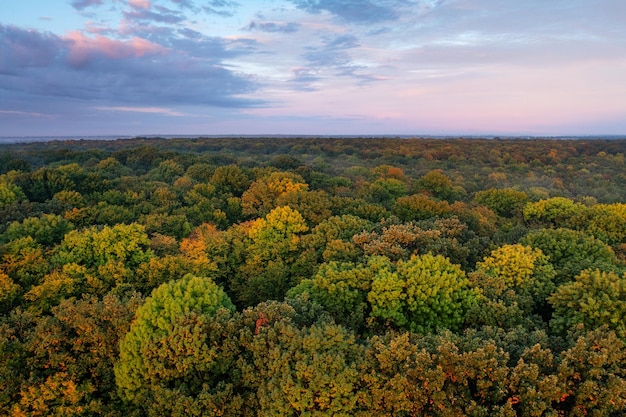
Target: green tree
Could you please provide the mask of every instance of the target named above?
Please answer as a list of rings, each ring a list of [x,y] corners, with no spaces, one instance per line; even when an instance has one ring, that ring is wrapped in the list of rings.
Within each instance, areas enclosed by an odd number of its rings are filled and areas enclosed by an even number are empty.
[[[12,306],[14,300],[18,297],[21,292],[22,288],[17,284],[6,274],[0,270],[0,314],[10,310]]]
[[[555,283],[558,285],[572,281],[581,271],[588,269],[599,269],[605,271],[618,271],[622,268],[611,247],[602,241],[582,231],[575,231],[570,229],[561,228],[557,229],[541,229],[530,233],[522,239],[521,243],[541,250],[549,259],[555,270]]]
[[[524,218],[527,222],[556,227],[567,227],[569,219],[587,210],[585,206],[563,197],[552,197],[554,198],[544,199],[537,202],[527,203],[524,207],[523,212]]]
[[[241,168],[236,165],[219,166],[215,170],[209,181],[216,189],[219,194],[226,194],[239,197],[247,190],[250,185],[250,180]]]
[[[371,229],[372,223],[359,217],[350,215],[344,215],[340,216],[333,216],[321,222],[312,229],[310,234],[302,237],[303,246],[307,252],[313,252],[312,255],[317,262],[330,261],[355,261],[362,257],[362,253],[352,242],[353,236],[361,232]]]
[[[596,269],[583,271],[572,282],[559,286],[554,293],[548,299],[554,310],[553,318],[551,324],[557,331],[564,332],[576,324],[581,323],[590,328],[595,328],[606,325],[617,333],[619,337],[626,340],[626,274],[621,277],[612,272],[604,272]]]
[[[181,279],[164,284],[157,288],[137,311],[135,320],[120,345],[120,358],[114,369],[121,397],[148,411],[152,415],[203,415],[201,406],[217,415],[223,413],[232,414],[238,403],[237,395],[233,391],[231,369],[237,358],[237,352],[227,343],[223,343],[226,323],[234,311],[234,307],[227,295],[211,279],[187,275]]]
[[[478,203],[486,206],[499,215],[507,218],[516,217],[522,214],[525,205],[529,199],[528,195],[524,192],[509,188],[502,189],[490,189],[477,192],[474,197],[474,201]]]
[[[602,416],[617,417],[623,415],[626,405],[626,347],[623,340],[619,339],[614,332],[600,328],[581,333],[579,329],[574,329],[572,346],[562,353],[556,374],[559,384],[562,388],[562,395],[554,407],[560,415],[579,417],[586,416]]]
[[[66,234],[59,248],[57,257],[60,264],[75,263],[89,267],[99,267],[111,263],[122,263],[125,268],[135,268],[153,256],[148,247],[150,242],[143,226],[136,224],[118,224],[112,227],[107,226],[101,227],[93,226],[81,231],[73,230]]]
[[[37,242],[43,245],[51,245],[60,242],[68,231],[72,229],[72,225],[61,216],[52,214],[45,214],[40,217],[30,217],[25,219],[21,222],[12,222],[4,233],[4,238],[8,241],[30,236]]]
[[[374,280],[368,298],[371,305],[373,318],[400,328],[422,333],[430,332],[442,328],[457,330],[464,321],[465,313],[476,300],[477,293],[469,287],[469,280],[459,266],[451,263],[448,259],[438,255],[426,254],[412,257],[407,261],[399,261],[394,272],[389,268],[381,268]]]
[[[442,170],[438,169],[429,172],[423,176],[418,181],[418,188],[419,188],[433,194],[436,197],[441,199],[450,201],[455,197],[457,193],[450,178],[444,174]]]
[[[229,287],[235,295],[238,303],[245,306],[250,306],[266,300],[281,300],[289,289],[299,283],[302,278],[308,276],[311,272],[309,267],[300,263],[301,244],[300,235],[309,230],[300,213],[286,206],[274,209],[264,218],[258,219],[252,222],[247,232],[250,242],[249,246],[245,249],[246,255],[245,263],[239,267],[237,276],[232,277]]]
[[[370,291],[374,277],[378,270],[377,259],[370,258],[368,264],[356,264],[348,262],[338,262],[332,261],[322,264],[313,278],[304,280],[287,293],[287,297],[294,297],[300,294],[307,293],[310,299],[324,307],[337,323],[356,330],[361,330],[365,324],[365,320],[369,314],[369,305],[367,301],[367,295]]]
[[[4,208],[12,203],[19,201],[24,200],[26,197],[20,188],[14,184],[6,180],[4,175],[0,177],[0,209]]]

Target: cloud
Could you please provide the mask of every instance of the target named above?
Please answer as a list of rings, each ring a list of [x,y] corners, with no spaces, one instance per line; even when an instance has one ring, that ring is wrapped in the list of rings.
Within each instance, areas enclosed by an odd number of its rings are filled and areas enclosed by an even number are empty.
[[[149,9],[151,8],[151,4],[150,0],[128,0],[128,4],[132,7],[138,9]]]
[[[214,0],[206,2],[206,6],[202,6],[202,9],[207,13],[216,15],[224,17],[231,17],[235,15],[239,5],[237,2],[228,0]]]
[[[68,58],[68,63],[74,67],[81,67],[94,60],[100,58],[111,60],[121,60],[129,58],[139,58],[145,56],[165,55],[168,52],[166,48],[141,38],[135,37],[128,41],[122,41],[109,38],[101,35],[97,35],[93,38],[84,35],[80,32],[74,31],[65,36],[63,39],[67,44]]]
[[[293,86],[293,90],[308,92],[317,91],[337,77],[344,77],[351,78],[358,86],[386,80],[387,77],[364,72],[368,68],[357,63],[353,57],[350,51],[361,47],[359,40],[354,34],[342,34],[322,39],[323,46],[319,47],[308,47],[306,52],[302,54],[302,58],[306,61],[305,65],[295,67],[290,70],[291,74],[289,81]]]
[[[171,1],[179,6],[179,7],[184,8],[191,9],[195,9],[195,5],[194,5],[193,1],[189,0],[173,0]]]
[[[317,14],[323,12],[328,12],[346,21],[362,24],[374,23],[393,20],[399,17],[398,7],[406,3],[402,1],[370,0],[290,0],[298,8],[307,12]]]
[[[343,34],[345,35],[340,35],[333,38],[325,41],[327,48],[332,49],[347,49],[359,47],[360,45],[357,37],[351,34]]]
[[[100,6],[104,4],[105,0],[75,0],[71,2],[72,7],[73,7],[77,10],[81,11],[89,7],[95,7]]]
[[[24,116],[40,118],[51,118],[55,117],[53,115],[35,112],[30,112],[11,110],[0,110],[0,115],[19,116]]]
[[[187,18],[183,14],[162,6],[154,6],[155,12],[150,9],[142,8],[136,8],[132,10],[123,11],[124,18],[127,20],[155,21],[156,22],[170,24],[177,24],[182,22]]]
[[[262,32],[277,33],[293,33],[297,32],[300,27],[300,24],[293,22],[283,22],[285,23],[277,22],[261,22],[251,21],[245,29],[249,31],[257,30]]]
[[[63,54],[63,41],[55,35],[48,33],[43,33],[32,30],[27,30],[12,26],[5,26],[0,23],[0,74],[19,74],[20,68],[43,67],[51,65]]]
[[[166,108],[156,107],[135,107],[113,106],[108,107],[106,106],[95,107],[99,110],[110,111],[138,113],[160,114],[162,115],[179,117],[181,116],[185,116],[185,114],[180,112],[174,111],[170,109]]]
[[[172,38],[165,45],[136,36],[122,40],[100,35],[87,36],[81,32],[71,32],[63,37],[15,27],[0,25],[0,87],[5,105],[18,97],[25,101],[69,100],[100,104],[104,107],[169,108],[173,106],[186,106],[201,105],[231,108],[242,108],[261,105],[262,100],[241,99],[240,95],[252,93],[259,87],[254,78],[234,71],[223,63],[223,59],[247,53],[250,43],[243,40],[237,42],[202,36],[194,38]]]

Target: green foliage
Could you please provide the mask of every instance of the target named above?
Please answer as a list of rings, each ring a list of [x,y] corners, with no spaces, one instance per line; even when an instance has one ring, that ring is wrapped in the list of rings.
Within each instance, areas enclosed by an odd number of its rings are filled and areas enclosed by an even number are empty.
[[[362,218],[351,215],[344,215],[340,216],[333,216],[319,223],[312,229],[311,234],[302,237],[303,246],[306,247],[308,252],[312,252],[316,261],[355,261],[362,257],[363,252],[352,242],[354,236],[362,232],[370,230],[373,226],[371,222]]]
[[[541,250],[549,259],[550,263],[554,266],[556,274],[555,281],[557,285],[571,281],[582,271],[588,269],[599,269],[605,271],[618,271],[622,268],[612,249],[605,243],[584,232],[562,228],[557,229],[542,229],[530,233],[522,239],[521,243]]]
[[[529,222],[548,225],[556,227],[566,227],[568,220],[584,211],[586,206],[563,197],[554,197],[536,202],[526,204],[523,210],[524,219]]]
[[[439,255],[426,254],[419,256],[412,256],[409,261],[399,261],[395,271],[385,267],[380,268],[372,284],[372,291],[367,295],[372,307],[372,316],[383,323],[388,323],[396,327],[422,333],[429,332],[442,328],[451,329],[458,329],[464,321],[464,314],[476,300],[477,295],[469,286],[469,281],[459,266],[453,264],[447,259]]]
[[[619,337],[626,340],[626,274],[621,277],[612,272],[604,272],[596,269],[583,271],[577,276],[574,281],[560,286],[548,299],[555,310],[551,324],[557,331],[564,332],[576,324],[581,323],[590,328],[595,328],[605,325],[615,331]]]
[[[12,280],[8,275],[1,271],[0,272],[0,312],[9,311],[11,306],[13,302],[21,292],[21,287]]]
[[[49,245],[60,242],[68,231],[72,229],[72,225],[65,219],[59,215],[49,214],[45,214],[40,217],[32,217],[24,219],[22,222],[12,222],[4,233],[5,240],[8,241],[30,236],[37,242],[43,245]]]
[[[240,198],[244,191],[247,190],[250,185],[250,181],[247,175],[236,165],[225,166],[217,167],[211,177],[209,182],[215,187],[217,192],[221,194],[229,194]]]
[[[503,189],[490,189],[477,192],[474,197],[474,200],[478,203],[486,206],[501,216],[510,218],[520,215],[529,199],[528,195],[524,192],[508,188]]]
[[[101,300],[94,297],[86,297],[80,300],[70,299],[65,300],[52,310],[51,316],[38,318],[29,335],[24,338],[25,348],[32,353],[29,359],[30,380],[18,385],[19,393],[14,400],[12,415],[45,415],[102,414],[115,413],[122,405],[117,395],[113,370],[113,364],[117,359],[119,352],[119,341],[128,330],[135,310],[142,300],[136,295],[123,300],[113,295],[108,295]]]
[[[24,289],[27,290],[33,285],[37,284],[45,274],[49,272],[51,268],[48,252],[30,236],[14,240],[2,246],[2,268],[9,278]]]
[[[290,193],[304,192],[308,190],[308,186],[301,176],[287,172],[274,172],[269,175],[256,180],[250,186],[242,195],[242,204],[243,214],[247,216],[263,216],[269,213],[272,209],[276,208],[276,200],[280,197]]]
[[[112,227],[106,226],[100,228],[94,226],[81,231],[72,230],[66,234],[59,248],[57,256],[60,264],[75,263],[89,267],[97,267],[112,263],[122,262],[125,268],[135,268],[152,257],[152,254],[148,248],[150,242],[142,226],[138,224],[118,224]]]
[[[0,177],[0,208],[4,208],[12,203],[25,199],[26,197],[20,188],[14,184],[11,183],[4,180],[4,178]]]
[[[377,180],[370,185],[368,191],[368,195],[371,201],[388,206],[389,206],[398,198],[407,194],[408,188],[404,182],[394,178],[385,178]]]
[[[235,352],[229,351],[227,346],[220,344],[222,329],[234,308],[227,295],[210,279],[188,275],[179,280],[164,284],[157,288],[137,311],[135,320],[120,345],[120,359],[115,365],[116,380],[122,398],[145,408],[161,412],[178,410],[189,396],[203,398],[207,401],[218,401],[232,389],[220,381],[232,363]]]
[[[446,175],[440,169],[436,169],[429,172],[423,176],[418,180],[418,186],[422,189],[433,194],[436,197],[445,200],[450,200],[455,197],[456,191],[450,178]]]
[[[406,260],[410,255],[431,253],[438,254],[449,258],[454,262],[466,267],[475,263],[482,254],[487,243],[484,239],[478,237],[472,232],[468,230],[467,226],[456,217],[397,224],[393,220],[381,222],[373,231],[364,231],[353,236],[352,240],[366,255],[385,256],[395,261],[402,259]]]
[[[626,407],[626,347],[623,340],[618,339],[614,332],[609,332],[603,328],[581,333],[579,328],[574,334],[574,342],[572,346],[561,354],[561,358],[557,371],[557,375],[563,394],[554,408],[562,415],[581,417],[591,415],[616,417],[622,415]]]
[[[244,264],[240,266],[237,277],[230,283],[230,287],[235,295],[239,305],[250,306],[265,300],[279,300],[283,298],[288,290],[299,282],[302,278],[310,273],[310,268],[299,263],[299,254],[301,246],[300,234],[309,230],[300,213],[286,206],[274,209],[264,218],[258,219],[251,224],[247,234],[251,241],[246,250],[246,259]]]
[[[367,295],[371,289],[373,279],[379,269],[373,266],[380,260],[372,258],[366,265],[332,261],[322,264],[313,278],[304,280],[286,294],[290,298],[306,292],[311,300],[321,305],[334,319],[338,323],[350,328],[359,329],[363,324],[369,313],[369,306],[367,300]]]

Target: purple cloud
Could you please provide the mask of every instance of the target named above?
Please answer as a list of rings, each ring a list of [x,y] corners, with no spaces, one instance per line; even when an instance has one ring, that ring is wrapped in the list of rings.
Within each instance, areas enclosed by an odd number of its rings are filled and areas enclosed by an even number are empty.
[[[73,7],[77,10],[81,11],[85,9],[85,8],[92,7],[100,6],[106,1],[104,0],[75,0],[71,2],[72,7]]]
[[[59,56],[64,54],[63,47],[63,42],[57,36],[50,33],[41,33],[36,31],[23,29],[13,26],[5,26],[0,24],[0,74],[8,75],[9,74],[15,75],[19,73],[21,68],[40,67],[45,67],[51,65]]]
[[[137,20],[146,21],[151,21],[169,24],[178,24],[186,19],[184,15],[180,13],[161,6],[155,6],[154,8],[157,12],[144,8],[134,8],[133,10],[125,11],[123,13],[125,19],[131,21]]]
[[[249,31],[260,30],[258,31],[273,33],[292,33],[297,32],[300,27],[299,23],[291,22],[278,23],[274,22],[261,22],[251,21],[245,29]]]
[[[297,7],[308,12],[317,14],[323,12],[328,12],[346,21],[363,24],[367,24],[385,21],[393,20],[398,17],[398,12],[397,7],[407,3],[402,1],[374,0],[290,0]]]
[[[201,8],[207,13],[212,14],[224,17],[230,17],[234,16],[239,5],[237,2],[228,0],[213,0],[208,2]]]
[[[246,107],[259,105],[259,101],[240,99],[238,95],[252,92],[259,87],[252,78],[235,72],[222,64],[222,59],[247,52],[242,48],[236,51],[232,45],[218,38],[173,39],[168,46],[138,37],[116,39],[100,35],[88,36],[80,32],[71,32],[63,37],[15,27],[0,25],[0,86],[7,103],[10,98],[19,96],[68,98],[108,106],[130,104],[140,106],[203,105],[223,107]]]

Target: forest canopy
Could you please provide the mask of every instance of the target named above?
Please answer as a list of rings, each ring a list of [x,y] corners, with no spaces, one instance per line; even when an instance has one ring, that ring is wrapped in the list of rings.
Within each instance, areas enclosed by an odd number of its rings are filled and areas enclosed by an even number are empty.
[[[112,141],[61,141],[0,146],[0,414],[11,416],[299,416],[623,416],[626,402],[626,140],[323,138],[137,138]]]

